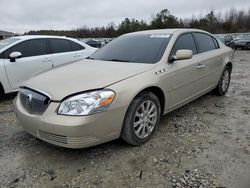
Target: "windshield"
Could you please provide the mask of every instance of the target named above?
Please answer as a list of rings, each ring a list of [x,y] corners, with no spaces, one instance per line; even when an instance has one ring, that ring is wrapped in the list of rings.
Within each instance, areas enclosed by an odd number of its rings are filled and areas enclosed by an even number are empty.
[[[158,62],[162,57],[172,35],[168,34],[127,34],[129,35],[124,35],[114,40],[96,52],[96,53],[89,57],[89,59],[101,60],[108,61],[127,62],[144,63],[152,64]]]
[[[15,38],[7,38],[9,39],[1,40],[0,43],[0,49],[1,49],[11,44],[12,43],[16,42],[17,41],[21,39]]]
[[[247,36],[242,36],[238,39],[243,40],[250,40],[250,35],[245,35]]]

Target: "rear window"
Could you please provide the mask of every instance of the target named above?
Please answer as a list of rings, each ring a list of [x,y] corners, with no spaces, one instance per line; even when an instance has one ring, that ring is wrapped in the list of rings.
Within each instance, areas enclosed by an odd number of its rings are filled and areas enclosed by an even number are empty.
[[[209,51],[216,49],[217,49],[216,45],[212,37],[209,35],[202,33],[194,33],[194,35],[198,44],[199,52],[200,53],[206,52]]]
[[[51,47],[51,52],[54,53],[60,53],[73,51],[71,49],[71,45],[70,43],[71,41],[63,39],[49,39]]]
[[[129,35],[124,35],[114,40],[103,47],[90,57],[90,59],[94,59],[108,61],[128,62],[145,63],[152,64],[158,62],[162,57],[172,35],[168,34],[127,34]]]

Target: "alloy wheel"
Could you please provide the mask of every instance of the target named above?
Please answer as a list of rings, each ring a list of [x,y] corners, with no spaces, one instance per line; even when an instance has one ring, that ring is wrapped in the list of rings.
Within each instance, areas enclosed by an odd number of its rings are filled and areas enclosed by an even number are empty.
[[[222,83],[221,87],[223,92],[225,92],[228,88],[230,80],[230,74],[228,69],[226,69],[223,74],[221,83]]]
[[[139,138],[145,138],[149,136],[151,134],[155,127],[157,122],[158,112],[157,108],[154,102],[149,100],[144,102],[137,108],[134,118],[134,131],[135,135]]]

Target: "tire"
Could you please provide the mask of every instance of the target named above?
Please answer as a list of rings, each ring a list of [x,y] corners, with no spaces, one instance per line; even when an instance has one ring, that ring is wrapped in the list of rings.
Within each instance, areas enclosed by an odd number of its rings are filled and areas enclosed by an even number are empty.
[[[144,92],[135,97],[135,98],[131,103],[128,109],[125,117],[121,134],[121,138],[130,145],[137,146],[144,144],[146,142],[151,139],[159,124],[161,115],[161,106],[158,98],[151,92]],[[144,110],[143,112],[143,108],[144,106]]]
[[[0,81],[0,96],[4,95],[5,94],[4,89]]]
[[[225,94],[228,90],[230,84],[231,78],[231,68],[228,66],[227,65],[224,69],[219,81],[219,82],[217,86],[214,90],[214,93],[217,95],[221,96],[225,95]]]

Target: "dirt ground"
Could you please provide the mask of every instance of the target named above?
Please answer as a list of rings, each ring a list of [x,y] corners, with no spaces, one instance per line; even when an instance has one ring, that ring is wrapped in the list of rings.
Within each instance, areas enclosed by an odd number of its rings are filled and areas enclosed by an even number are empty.
[[[80,150],[73,150],[61,148],[50,145],[31,136],[16,126],[14,113],[12,109],[13,95],[0,100],[0,187],[60,187],[64,188],[73,187],[170,187],[211,187],[250,188],[250,51],[237,51],[235,55],[234,66],[230,88],[228,94],[221,98],[210,93],[187,105],[163,117],[158,131],[152,140],[140,147],[133,147],[126,145],[123,141],[118,140],[94,147]]]

